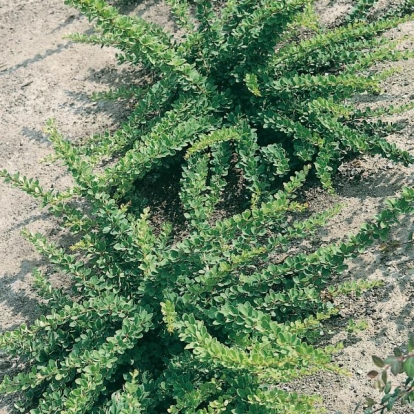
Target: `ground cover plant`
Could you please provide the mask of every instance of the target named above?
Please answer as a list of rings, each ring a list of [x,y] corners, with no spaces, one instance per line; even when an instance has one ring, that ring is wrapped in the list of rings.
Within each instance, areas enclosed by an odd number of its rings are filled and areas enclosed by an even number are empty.
[[[127,99],[135,107],[126,122],[115,132],[96,136],[79,146],[63,139],[53,121],[46,126],[58,159],[64,162],[75,180],[75,186],[63,192],[44,190],[37,180],[1,172],[6,181],[39,199],[77,239],[68,250],[61,249],[40,234],[24,234],[56,268],[70,276],[71,292],[55,288],[39,270],[35,272],[36,287],[47,302],[46,313],[33,324],[0,335],[0,348],[24,361],[29,368],[12,378],[5,377],[0,386],[0,393],[24,392],[21,409],[31,408],[33,413],[160,413],[164,412],[309,413],[322,411],[319,398],[286,391],[281,385],[320,370],[341,371],[329,361],[341,345],[319,348],[316,339],[322,322],[337,312],[327,297],[366,290],[378,284],[373,282],[332,283],[332,277],[346,269],[345,260],[358,254],[378,239],[384,239],[400,215],[413,211],[414,190],[407,188],[357,234],[337,244],[320,245],[315,235],[337,209],[306,216],[306,206],[296,195],[310,173],[329,191],[333,191],[332,175],[342,158],[356,153],[379,154],[400,163],[413,163],[413,156],[388,143],[384,137],[398,127],[379,121],[381,115],[402,112],[410,107],[357,110],[349,99],[358,93],[381,93],[380,81],[390,74],[373,72],[374,63],[412,57],[412,51],[397,51],[396,42],[380,36],[388,29],[412,18],[411,2],[406,2],[386,15],[371,20],[371,2],[360,2],[335,29],[320,28],[311,1],[168,1],[183,35],[176,37],[141,19],[124,16],[103,0],[66,0],[96,23],[95,35],[74,34],[74,40],[119,48],[118,62],[141,66],[149,73],[147,85],[127,86],[94,98]],[[176,178],[186,231],[178,230],[175,222],[156,225],[145,188],[159,185],[168,177]],[[233,193],[235,178],[240,197]]]

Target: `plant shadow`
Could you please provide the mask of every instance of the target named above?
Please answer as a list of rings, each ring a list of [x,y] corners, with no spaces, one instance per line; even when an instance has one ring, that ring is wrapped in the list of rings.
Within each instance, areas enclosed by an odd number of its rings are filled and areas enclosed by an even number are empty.
[[[44,53],[40,54],[40,53],[29,59],[27,59],[20,63],[10,67],[2,69],[0,72],[0,77],[14,72],[21,68],[26,67],[34,63],[38,62],[47,58],[55,54],[60,53],[73,46],[73,41],[67,41],[69,42],[58,44],[54,49],[47,49]]]

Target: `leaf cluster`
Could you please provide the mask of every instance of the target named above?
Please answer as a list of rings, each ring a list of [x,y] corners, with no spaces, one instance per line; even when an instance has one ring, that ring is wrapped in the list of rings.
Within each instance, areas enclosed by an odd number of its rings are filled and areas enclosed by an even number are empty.
[[[384,359],[377,356],[372,356],[372,360],[377,367],[381,369],[381,373],[377,370],[371,370],[368,374],[369,378],[374,379],[374,387],[384,394],[381,400],[377,403],[374,399],[370,398],[365,402],[366,408],[363,412],[367,414],[391,412],[396,403],[403,405],[412,405],[414,402],[414,335],[411,333],[405,351],[398,347],[394,348],[393,354]],[[392,382],[389,378],[389,371],[396,377],[402,374],[406,377],[404,383],[397,387],[393,386]]]
[[[386,142],[383,125],[373,120],[389,109],[359,111],[347,101],[356,93],[378,92],[384,74],[367,76],[373,63],[408,58],[412,52],[396,52],[394,43],[379,37],[384,31],[411,18],[407,13],[371,22],[357,20],[351,15],[346,24],[330,31],[320,26],[309,0],[232,0],[220,5],[210,1],[169,0],[170,9],[185,33],[181,39],[142,19],[124,16],[103,0],[65,0],[97,24],[95,35],[71,35],[76,41],[117,47],[119,62],[138,65],[152,74],[144,86],[125,87],[94,98],[131,98],[135,105],[127,121],[115,132],[95,136],[82,146],[65,141],[52,121],[46,128],[57,155],[73,176],[76,185],[64,191],[44,190],[38,181],[5,171],[0,172],[7,182],[37,198],[78,241],[67,249],[60,248],[41,234],[23,233],[57,270],[68,276],[71,292],[56,289],[40,271],[35,271],[35,285],[47,304],[47,313],[33,323],[0,335],[0,347],[31,367],[11,378],[6,376],[0,385],[0,393],[24,392],[21,410],[31,409],[32,414],[57,413],[320,413],[320,399],[287,391],[283,385],[318,371],[341,372],[330,360],[342,345],[319,347],[314,343],[322,323],[336,313],[333,303],[322,296],[325,291],[335,294],[360,292],[376,285],[365,281],[332,285],[332,278],[347,269],[346,261],[379,240],[385,240],[400,215],[413,212],[414,189],[404,188],[398,198],[389,200],[386,208],[356,234],[334,244],[305,246],[339,209],[305,216],[306,205],[298,201],[297,194],[310,172],[314,172],[327,189],[332,190],[332,174],[341,157],[351,153],[379,154],[403,163],[412,163],[411,155]],[[179,235],[175,223],[152,224],[154,217],[142,187],[150,174],[164,177],[172,171],[180,172],[179,195],[187,230]],[[228,215],[222,208],[232,173],[240,176],[247,203]],[[300,37],[304,26],[313,32],[309,38]],[[393,113],[406,110],[406,106],[392,109]]]

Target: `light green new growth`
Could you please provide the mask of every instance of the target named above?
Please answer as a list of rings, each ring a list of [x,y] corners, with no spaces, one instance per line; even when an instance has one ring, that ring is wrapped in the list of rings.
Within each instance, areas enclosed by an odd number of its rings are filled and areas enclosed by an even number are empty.
[[[337,27],[330,29],[320,24],[311,0],[166,1],[180,30],[179,37],[141,18],[125,16],[105,0],[65,0],[95,23],[96,33],[69,35],[74,41],[118,48],[117,62],[135,65],[147,72],[146,80],[94,95],[93,99],[126,99],[132,108],[125,122],[114,132],[99,134],[76,146],[64,138],[52,121],[45,127],[57,155],[72,175],[76,185],[64,191],[46,191],[36,179],[0,171],[5,181],[33,196],[75,237],[71,246],[63,249],[40,234],[22,233],[59,273],[66,275],[69,289],[57,289],[42,270],[34,270],[34,285],[45,302],[45,314],[31,324],[0,334],[0,349],[23,362],[25,369],[1,381],[0,394],[23,393],[18,406],[22,412],[79,414],[182,413],[216,413],[295,414],[323,412],[321,398],[288,391],[285,386],[315,372],[345,373],[331,361],[343,344],[321,347],[319,333],[328,319],[338,313],[332,300],[339,295],[359,294],[381,285],[376,281],[342,281],[336,277],[346,269],[348,261],[379,240],[385,240],[400,216],[414,212],[414,189],[406,188],[358,232],[339,242],[322,245],[317,235],[340,207],[309,215],[300,191],[309,176],[315,176],[326,190],[334,192],[336,168],[345,157],[377,154],[403,164],[413,163],[413,156],[387,141],[386,136],[399,128],[378,118],[412,109],[412,105],[360,110],[352,102],[356,93],[381,94],[381,82],[390,72],[370,74],[375,63],[412,58],[412,51],[396,51],[396,42],[380,35],[412,18],[413,4],[411,0],[375,19],[370,12],[375,1],[358,1]],[[350,322],[347,329],[354,332],[360,325]]]

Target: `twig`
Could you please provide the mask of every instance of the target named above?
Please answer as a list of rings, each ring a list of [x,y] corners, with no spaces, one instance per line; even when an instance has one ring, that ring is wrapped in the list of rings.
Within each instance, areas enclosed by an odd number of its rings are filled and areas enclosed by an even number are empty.
[[[33,83],[33,80],[26,82],[25,84],[21,85],[21,88],[25,88],[24,87],[28,86]]]

